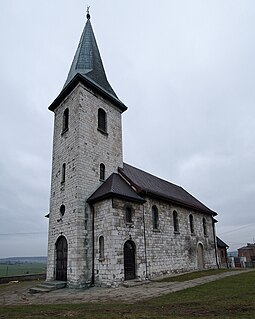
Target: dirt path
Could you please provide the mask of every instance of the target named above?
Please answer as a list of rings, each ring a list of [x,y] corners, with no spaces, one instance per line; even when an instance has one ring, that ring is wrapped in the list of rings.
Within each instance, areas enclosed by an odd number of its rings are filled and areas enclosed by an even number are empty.
[[[226,272],[219,274],[195,279],[184,282],[159,282],[153,281],[147,282],[138,286],[131,287],[105,288],[93,287],[86,290],[77,290],[65,288],[47,293],[31,294],[28,292],[29,288],[35,286],[37,282],[28,282],[12,283],[0,285],[0,305],[34,304],[44,304],[85,303],[98,302],[105,303],[113,301],[131,303],[170,293],[200,285],[209,282],[218,280],[225,277],[232,276],[249,271],[255,271],[253,270],[239,270],[241,271]]]

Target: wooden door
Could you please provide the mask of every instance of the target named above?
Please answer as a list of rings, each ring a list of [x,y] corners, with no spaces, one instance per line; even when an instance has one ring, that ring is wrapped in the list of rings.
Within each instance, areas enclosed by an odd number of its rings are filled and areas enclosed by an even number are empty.
[[[124,247],[124,270],[125,280],[129,280],[134,279],[136,278],[135,269],[135,245],[133,241],[129,240],[125,242]]]
[[[56,280],[65,281],[67,280],[67,251],[68,253],[67,245],[67,241],[65,237],[64,236],[60,236],[62,237],[59,237],[56,243],[56,253],[57,257],[56,264]]]

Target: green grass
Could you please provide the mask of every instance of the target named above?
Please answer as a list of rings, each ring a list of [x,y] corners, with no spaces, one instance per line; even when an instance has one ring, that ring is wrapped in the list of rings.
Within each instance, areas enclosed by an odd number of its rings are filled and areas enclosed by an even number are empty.
[[[182,282],[198,278],[208,276],[215,275],[226,272],[239,270],[241,269],[212,269],[210,270],[206,270],[191,272],[192,273],[181,274],[176,276],[168,277],[158,280],[156,281],[163,282]]]
[[[92,303],[84,304],[54,305],[36,305],[14,306],[2,306],[0,309],[0,319],[18,319],[22,318],[26,319],[31,318],[35,319],[68,318],[91,319],[115,319],[119,318],[128,319],[164,319],[168,318],[177,319],[240,319],[255,319],[255,271],[225,278],[224,279],[174,293],[142,302],[137,302],[133,304],[118,303],[96,304]]]
[[[46,271],[46,264],[40,263],[22,263],[18,264],[13,264],[9,265],[5,264],[0,264],[0,277],[11,276],[21,275],[26,274],[30,274],[45,273]]]

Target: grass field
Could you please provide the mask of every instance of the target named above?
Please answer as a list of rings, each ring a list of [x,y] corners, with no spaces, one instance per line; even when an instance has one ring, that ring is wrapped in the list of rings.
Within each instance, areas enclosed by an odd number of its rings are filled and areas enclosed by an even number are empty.
[[[46,272],[46,264],[40,263],[22,263],[20,264],[0,264],[0,277],[11,276],[21,275],[26,274],[33,274],[42,273]]]
[[[31,318],[35,319],[68,318],[93,319],[115,319],[119,318],[128,319],[164,319],[168,318],[177,319],[204,319],[202,318],[211,319],[255,319],[255,271],[225,278],[224,279],[174,293],[151,299],[145,302],[139,302],[132,304],[117,303],[97,304],[91,303],[85,304],[49,305],[2,306],[0,309],[0,319],[18,319],[22,318],[26,319]]]
[[[198,278],[212,275],[216,275],[221,273],[233,271],[237,270],[241,270],[237,268],[236,269],[230,268],[232,269],[214,269],[198,271],[193,272],[189,273],[182,274],[175,276],[173,276],[167,277],[156,281],[163,282],[182,282]]]

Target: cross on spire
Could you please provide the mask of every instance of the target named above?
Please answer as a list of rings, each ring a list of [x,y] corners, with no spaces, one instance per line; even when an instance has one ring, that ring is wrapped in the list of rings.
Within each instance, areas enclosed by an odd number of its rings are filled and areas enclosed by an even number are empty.
[[[89,12],[90,6],[87,6],[87,15],[86,16],[89,21],[90,18],[90,13]]]

